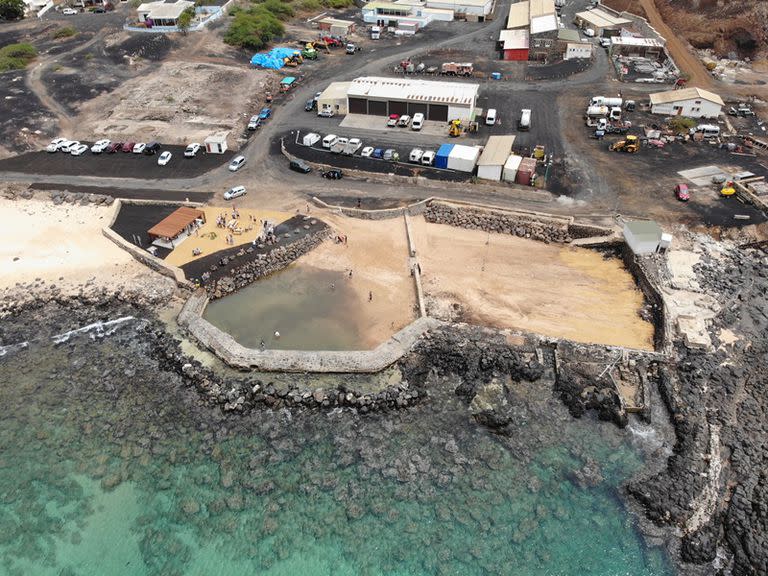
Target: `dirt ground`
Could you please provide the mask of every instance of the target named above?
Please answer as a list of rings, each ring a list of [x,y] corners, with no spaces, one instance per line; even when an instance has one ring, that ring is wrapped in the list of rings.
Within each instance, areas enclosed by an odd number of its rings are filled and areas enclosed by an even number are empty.
[[[117,140],[128,137],[143,141],[155,139],[174,144],[203,140],[213,132],[235,130],[234,134],[241,132],[247,120],[248,104],[254,94],[263,92],[272,75],[268,72],[209,63],[167,61],[159,65],[153,72],[127,81],[116,90],[99,96],[81,106],[76,136],[87,139],[95,134]]]
[[[113,289],[119,284],[138,282],[150,275],[145,267],[138,263],[127,253],[104,236],[101,229],[109,223],[115,207],[102,207],[71,205],[66,204],[58,206],[46,201],[0,200],[0,219],[3,223],[3,242],[0,246],[0,289],[12,287],[17,283],[33,282],[39,279],[66,289],[73,289],[93,278],[92,284]]]
[[[359,333],[364,335],[365,344],[370,347],[378,345],[395,332],[414,320],[416,303],[414,282],[408,270],[408,252],[404,220],[399,218],[377,221],[370,221],[343,217],[327,213],[317,215],[332,226],[339,233],[347,235],[347,244],[338,244],[330,239],[298,260],[297,265],[344,272],[352,271],[352,277],[347,277],[358,301],[370,304],[361,308]]]
[[[467,321],[496,327],[522,330],[584,342],[653,349],[653,326],[639,316],[644,298],[619,260],[605,258],[596,251],[546,244],[518,238],[427,223],[423,218],[413,218],[412,228],[423,276],[424,289],[432,309],[449,310]]]

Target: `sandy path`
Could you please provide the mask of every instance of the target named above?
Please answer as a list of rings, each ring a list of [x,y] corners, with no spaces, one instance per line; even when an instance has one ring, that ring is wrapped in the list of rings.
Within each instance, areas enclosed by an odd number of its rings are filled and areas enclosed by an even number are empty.
[[[666,46],[675,62],[682,71],[690,75],[688,85],[711,90],[715,88],[715,83],[711,75],[706,69],[700,59],[688,49],[684,40],[665,23],[655,4],[654,0],[638,0],[648,16],[649,23],[667,40]]]
[[[369,345],[375,346],[415,319],[415,286],[408,269],[408,253],[404,222],[401,218],[379,221],[367,221],[324,213],[317,216],[348,237],[348,244],[336,244],[330,239],[298,260],[298,265],[308,265],[322,269],[346,272],[351,269],[353,274],[348,280],[360,304],[359,311],[360,331]],[[369,291],[374,297],[369,303]]]
[[[3,241],[0,245],[0,289],[40,279],[64,288],[77,286],[93,278],[93,284],[115,288],[121,282],[137,281],[152,274],[129,255],[104,236],[101,230],[111,219],[114,206],[104,207],[69,205],[56,206],[49,202],[32,200],[0,201],[0,218]]]
[[[578,341],[652,349],[653,327],[638,316],[644,298],[619,260],[606,260],[598,253],[590,250],[545,244],[517,238],[426,223],[422,218],[413,218],[412,225],[418,257],[422,268],[424,287],[428,299],[435,299],[442,310],[457,302],[461,304],[469,321],[491,326],[524,330]]]

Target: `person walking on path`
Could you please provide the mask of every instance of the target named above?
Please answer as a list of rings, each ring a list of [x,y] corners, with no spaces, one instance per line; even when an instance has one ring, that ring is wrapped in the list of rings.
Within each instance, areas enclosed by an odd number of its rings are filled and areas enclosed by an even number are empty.
[[[370,302],[372,302],[373,296],[372,291],[369,291],[369,295],[368,300]]]

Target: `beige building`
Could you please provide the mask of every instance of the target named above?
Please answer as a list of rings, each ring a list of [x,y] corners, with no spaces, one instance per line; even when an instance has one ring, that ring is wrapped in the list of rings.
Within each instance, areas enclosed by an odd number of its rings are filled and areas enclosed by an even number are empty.
[[[352,82],[333,82],[322,92],[318,98],[317,107],[318,112],[325,111],[331,111],[335,114],[340,115],[345,115],[348,113],[347,98],[347,93]]]

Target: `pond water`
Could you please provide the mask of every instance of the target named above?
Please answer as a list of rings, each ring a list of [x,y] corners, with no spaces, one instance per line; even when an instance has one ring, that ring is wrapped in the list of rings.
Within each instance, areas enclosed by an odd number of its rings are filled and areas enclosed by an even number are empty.
[[[203,406],[177,375],[163,372],[151,358],[149,343],[127,323],[102,340],[78,334],[59,346],[35,344],[0,357],[0,446],[0,574],[48,576],[109,574],[129,576],[218,575],[369,575],[666,576],[674,574],[662,549],[647,547],[617,495],[617,487],[643,466],[642,444],[629,432],[589,419],[573,420],[548,389],[526,385],[512,391],[516,412],[511,436],[501,438],[475,423],[453,391],[455,381],[435,380],[428,400],[409,411],[361,417],[351,412],[260,412],[234,417]],[[594,471],[586,482],[580,474],[586,465]]]

